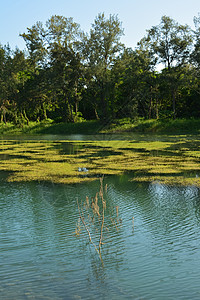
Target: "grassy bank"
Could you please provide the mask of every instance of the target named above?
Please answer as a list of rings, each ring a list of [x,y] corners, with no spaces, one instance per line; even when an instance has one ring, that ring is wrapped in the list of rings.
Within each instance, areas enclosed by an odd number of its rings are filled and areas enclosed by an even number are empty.
[[[200,133],[200,119],[187,119],[165,120],[146,120],[140,119],[133,121],[127,118],[125,119],[121,119],[105,124],[104,124],[99,121],[87,121],[79,123],[54,123],[50,120],[41,122],[30,122],[29,125],[17,126],[11,123],[6,124],[2,123],[0,125],[0,135],[10,135],[33,134],[55,134],[59,135],[78,134],[86,134],[109,133],[136,132],[141,133],[173,134],[196,134]]]
[[[38,122],[29,122],[29,125],[19,125],[17,126],[11,123],[3,124],[5,123],[0,123],[0,134],[3,135],[11,135],[32,134],[49,134],[58,135],[79,134],[92,134],[97,133],[102,130],[101,129],[102,127],[99,121],[89,121],[77,123],[54,123],[50,120],[46,121]]]
[[[157,120],[153,119],[149,120],[137,119],[139,120],[132,121],[128,119],[120,119],[122,120],[117,120],[111,124],[110,123],[109,127],[105,128],[104,132],[110,133],[125,132],[129,132],[150,133],[173,134],[196,134],[200,133],[200,119],[179,119],[171,120],[173,119],[165,120]]]

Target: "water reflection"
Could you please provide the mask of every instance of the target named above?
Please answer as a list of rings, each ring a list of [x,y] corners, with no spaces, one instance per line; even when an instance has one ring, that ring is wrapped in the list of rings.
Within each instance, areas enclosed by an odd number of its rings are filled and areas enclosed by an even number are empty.
[[[30,297],[38,299],[160,299],[198,299],[200,295],[199,281],[200,269],[199,255],[200,251],[199,235],[200,231],[199,225],[200,207],[199,189],[192,187],[173,187],[156,184],[139,184],[128,181],[128,175],[118,177],[111,177],[105,178],[108,188],[106,197],[108,206],[107,217],[113,214],[114,207],[119,205],[119,213],[122,223],[118,230],[112,229],[106,233],[102,252],[104,261],[103,265],[84,235],[76,238],[74,234],[76,224],[78,217],[76,198],[85,200],[86,195],[91,198],[99,189],[99,182],[71,186],[35,183],[0,183],[0,251],[1,255],[0,268],[0,291],[2,299],[26,299]],[[135,220],[133,232],[132,223],[132,216]]]
[[[93,140],[91,141],[113,140],[124,141],[122,140],[132,141],[130,140],[141,141],[165,141],[163,142],[176,141],[177,143],[181,140],[182,142],[185,138],[188,141],[192,141],[194,145],[194,139],[196,142],[200,139],[197,135],[193,136],[194,135],[170,135],[172,136],[168,135],[161,134],[163,135],[155,134],[148,134],[125,132],[125,133],[116,134],[118,133],[107,134],[92,134],[88,135],[84,134],[57,135],[53,134],[39,135],[38,134],[34,135],[1,135],[0,138],[2,140],[8,140],[6,141],[13,140],[19,141],[34,140],[59,141],[67,140],[72,141],[86,141]],[[181,142],[180,147],[182,148],[183,144]]]

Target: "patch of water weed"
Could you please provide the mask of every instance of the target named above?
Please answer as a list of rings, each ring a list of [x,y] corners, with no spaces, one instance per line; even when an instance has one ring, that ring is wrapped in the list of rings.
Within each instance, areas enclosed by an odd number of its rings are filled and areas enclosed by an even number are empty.
[[[188,178],[188,172],[194,171],[198,173],[200,169],[199,159],[200,155],[198,151],[190,150],[190,144],[192,150],[192,139],[188,141],[184,137],[184,142],[187,143],[187,148],[184,146],[181,151],[176,149],[177,140],[168,142],[158,141],[138,141],[84,141],[64,141],[60,142],[32,141],[16,143],[11,141],[8,143],[5,141],[0,144],[0,155],[4,155],[5,159],[0,161],[0,170],[6,170],[11,172],[7,179],[9,181],[51,181],[57,183],[73,183],[89,181],[96,179],[102,175],[110,175],[123,174],[127,172],[136,172],[133,180],[145,181],[149,180],[153,182],[156,178],[173,182],[184,182],[192,182],[193,179],[193,184],[200,186],[200,181],[197,177],[188,179],[184,181],[183,178]],[[79,168],[86,168],[90,171],[84,174],[79,173]],[[74,147],[75,151],[67,151]],[[141,177],[141,172],[146,174]],[[63,144],[65,148],[63,152]]]

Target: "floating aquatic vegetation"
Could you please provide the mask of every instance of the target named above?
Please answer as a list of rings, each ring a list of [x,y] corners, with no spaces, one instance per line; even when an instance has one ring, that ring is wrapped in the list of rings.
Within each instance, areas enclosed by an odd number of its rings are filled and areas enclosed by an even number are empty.
[[[134,140],[130,141],[45,141],[1,141],[0,146],[0,153],[1,157],[0,166],[0,170],[9,172],[7,179],[9,181],[49,181],[67,184],[84,182],[98,179],[101,175],[118,175],[127,172],[133,175],[131,180],[138,181],[153,181],[157,180],[171,184],[192,184],[200,187],[199,177],[200,171],[200,141],[195,137],[194,139],[183,137],[174,137],[167,141],[147,141],[143,140],[139,141]]]

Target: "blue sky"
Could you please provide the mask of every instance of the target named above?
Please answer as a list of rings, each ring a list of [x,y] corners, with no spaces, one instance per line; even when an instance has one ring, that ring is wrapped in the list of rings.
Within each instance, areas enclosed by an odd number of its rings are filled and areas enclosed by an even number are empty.
[[[89,32],[91,25],[98,13],[105,12],[106,16],[110,14],[117,14],[123,26],[125,35],[122,39],[126,46],[134,48],[139,40],[144,37],[147,29],[159,24],[162,15],[166,15],[171,17],[181,24],[187,24],[194,28],[193,25],[193,17],[198,15],[200,11],[200,0],[168,0],[166,1],[160,0],[101,0],[97,1],[93,0],[0,0],[0,43],[4,45],[8,42],[13,49],[17,46],[21,49],[25,49],[25,44],[19,34],[25,32],[27,27],[30,27],[38,21],[45,23],[52,15],[61,15],[67,17],[73,17],[74,21],[81,25],[82,30]]]

